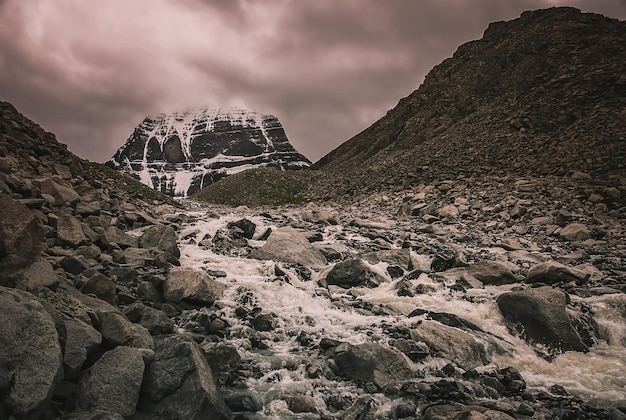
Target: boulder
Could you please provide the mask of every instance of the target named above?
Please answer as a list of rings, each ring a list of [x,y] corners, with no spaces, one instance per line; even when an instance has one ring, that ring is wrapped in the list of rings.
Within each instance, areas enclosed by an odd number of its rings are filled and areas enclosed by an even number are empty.
[[[485,260],[471,265],[468,269],[468,274],[479,280],[481,282],[486,285],[497,285],[510,284],[518,282],[518,278],[513,274],[509,266],[501,262],[495,261]]]
[[[566,266],[556,261],[550,260],[537,264],[530,268],[526,276],[525,281],[527,283],[544,283],[550,285],[561,282],[564,283],[575,282],[578,284],[582,284],[587,280],[588,276],[586,273],[580,270]]]
[[[30,210],[3,192],[0,196],[0,207],[3,213],[0,219],[0,270],[2,267],[19,269],[27,266],[41,253],[44,236],[43,229],[39,221]],[[0,280],[0,284],[4,284],[4,280]]]
[[[344,288],[358,287],[362,286],[369,287],[376,287],[385,281],[385,278],[375,272],[360,259],[351,258],[336,264],[328,273],[326,277],[326,281],[328,285],[335,285]]]
[[[443,220],[454,220],[458,218],[459,214],[459,210],[456,206],[452,205],[446,205],[438,211],[438,216]]]
[[[139,243],[142,248],[152,249],[157,251],[156,254],[159,255],[162,260],[178,266],[178,260],[180,256],[180,251],[177,242],[177,235],[174,229],[171,227],[160,224],[157,224],[147,229],[141,237]]]
[[[212,279],[203,271],[183,269],[169,271],[163,287],[163,294],[166,301],[178,303],[184,300],[198,303],[210,306],[217,300],[221,298],[226,286]]]
[[[88,357],[102,342],[102,335],[93,327],[83,322],[71,319],[63,319],[67,333],[64,356],[63,360],[64,364],[65,379],[76,379]]]
[[[314,203],[309,202],[301,214],[302,220],[312,223],[318,223],[323,224],[338,225],[338,219],[327,211]]]
[[[365,343],[357,345],[352,345],[348,343],[343,343],[336,347],[335,361],[340,371],[350,379],[374,383],[377,387],[382,388],[397,382],[408,380],[414,376],[414,371],[412,363],[401,351],[393,347],[378,343]]]
[[[57,239],[58,245],[65,246],[73,248],[77,248],[81,245],[87,242],[87,238],[84,233],[80,221],[70,214],[61,214],[58,219],[57,224]]]
[[[497,304],[506,321],[514,332],[521,332],[524,338],[531,343],[543,344],[553,351],[588,351],[588,347],[583,341],[573,325],[566,309],[567,298],[565,293],[549,286],[504,293],[497,298]]]
[[[411,260],[410,250],[408,249],[397,249],[376,251],[370,252],[360,255],[362,259],[372,264],[376,264],[382,261],[390,264],[398,266],[405,270],[410,270],[413,268],[413,264]]]
[[[566,241],[583,241],[590,238],[591,234],[588,228],[583,224],[578,223],[574,223],[566,226],[560,231],[559,236],[562,239]]]
[[[153,335],[168,334],[173,332],[174,328],[174,323],[163,311],[147,306],[146,306],[138,302],[130,305],[124,309],[124,315],[132,322],[140,324],[145,328]]]
[[[165,418],[198,420],[203,419],[231,419],[232,415],[225,403],[213,377],[211,370],[199,346],[190,337],[180,335],[165,337],[156,337],[155,358],[147,367],[142,386],[139,407],[141,412],[156,414]]]
[[[135,412],[145,367],[142,350],[130,347],[120,346],[107,352],[81,377],[78,387],[78,406],[86,410],[105,410],[125,416],[130,416]]]
[[[61,184],[52,178],[44,178],[33,180],[33,184],[38,188],[42,194],[46,194],[54,197],[56,206],[63,206],[67,204],[73,206],[80,201],[81,197],[73,188]]]
[[[92,294],[110,304],[115,306],[116,291],[114,282],[108,277],[101,273],[97,272],[87,278],[80,291],[85,294]]]
[[[489,363],[484,349],[482,345],[476,341],[472,335],[457,328],[448,326],[434,321],[424,320],[418,326],[410,331],[411,338],[418,342],[424,342],[430,351],[431,356],[444,358],[456,365],[466,370]]]
[[[272,231],[266,242],[262,247],[255,249],[250,253],[249,258],[264,260],[272,260],[276,261],[301,264],[313,268],[318,269],[324,267],[327,263],[326,259],[323,254],[309,243],[306,235],[290,227],[284,227]]]
[[[38,418],[39,412],[48,401],[56,387],[63,377],[62,365],[63,361],[61,345],[54,321],[34,295],[24,291],[0,287],[0,396],[0,413],[7,413],[18,418]]]
[[[30,291],[42,287],[46,287],[54,289],[58,286],[59,279],[54,271],[54,268],[50,262],[45,260],[34,261],[22,274],[21,277],[18,281],[16,287],[23,290]]]
[[[138,247],[138,239],[127,234],[120,229],[114,226],[110,226],[104,231],[103,238],[107,245],[113,243],[117,244],[121,248],[123,249],[131,247]]]
[[[256,230],[256,224],[245,218],[240,220],[235,221],[227,223],[227,228],[232,231],[233,230],[238,230],[240,235],[244,238],[248,239],[252,239]]]
[[[424,412],[422,418],[425,420],[439,420],[458,419],[485,420],[489,419],[494,420],[514,420],[515,417],[503,412],[476,405],[477,406],[472,405],[470,406],[459,403],[452,402],[452,403],[445,402],[427,407]]]

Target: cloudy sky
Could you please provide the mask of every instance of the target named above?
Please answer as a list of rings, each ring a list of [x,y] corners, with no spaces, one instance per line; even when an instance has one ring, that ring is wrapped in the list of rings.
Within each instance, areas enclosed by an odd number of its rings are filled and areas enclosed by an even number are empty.
[[[0,0],[0,100],[12,102],[20,111],[53,133],[77,155],[100,163],[108,160],[146,115],[203,107],[243,106],[279,117],[294,147],[314,161],[370,125],[418,87],[429,70],[453,53],[460,44],[481,37],[489,22],[516,18],[525,10],[566,4],[626,20],[626,0],[235,0]]]

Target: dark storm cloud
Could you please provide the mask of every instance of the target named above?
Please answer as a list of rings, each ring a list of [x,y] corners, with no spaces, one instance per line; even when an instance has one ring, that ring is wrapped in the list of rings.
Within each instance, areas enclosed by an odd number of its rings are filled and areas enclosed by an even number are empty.
[[[523,0],[512,2],[497,0],[391,0],[299,0],[149,0],[93,2],[82,0],[0,0],[0,99],[12,102],[18,109],[55,134],[79,156],[105,162],[146,115],[195,107],[239,105],[279,116],[294,146],[314,161],[382,116],[400,100],[417,88],[429,70],[454,52],[461,43],[480,38],[490,21],[515,19],[524,10],[566,4],[622,19],[626,18],[625,0],[587,0],[573,1]]]

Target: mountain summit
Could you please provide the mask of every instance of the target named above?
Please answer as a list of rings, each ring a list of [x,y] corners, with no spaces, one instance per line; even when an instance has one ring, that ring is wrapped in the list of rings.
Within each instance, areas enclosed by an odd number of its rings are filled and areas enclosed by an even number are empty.
[[[172,196],[187,196],[228,175],[254,167],[265,166],[283,169],[297,169],[309,167],[310,161],[295,150],[288,140],[281,124],[276,117],[240,108],[220,108],[180,112],[147,118],[142,122],[106,165],[118,170],[129,173],[148,186]]]
[[[525,12],[513,21],[491,23],[481,39],[461,45],[453,55],[431,70],[420,87],[370,127],[355,136],[321,159],[313,167],[329,171],[333,194],[361,193],[461,177],[479,179],[489,175],[521,177],[549,175],[565,176],[576,171],[589,172],[593,177],[605,178],[611,175],[623,175],[626,171],[626,45],[626,22],[566,7]],[[326,186],[322,186],[322,191],[332,191]]]

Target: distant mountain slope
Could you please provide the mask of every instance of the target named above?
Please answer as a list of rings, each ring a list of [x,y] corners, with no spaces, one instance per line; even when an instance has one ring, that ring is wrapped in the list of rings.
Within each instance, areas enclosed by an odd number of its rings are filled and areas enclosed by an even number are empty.
[[[228,175],[254,167],[265,166],[287,169],[297,169],[310,166],[310,161],[294,149],[287,138],[280,122],[276,117],[238,108],[225,109],[207,109],[174,113],[145,119],[106,165],[129,173],[148,186],[172,196],[187,196]]]
[[[451,57],[432,69],[421,86],[373,125],[332,151],[312,167],[328,171],[327,183],[332,183],[336,194],[363,192],[453,177],[513,174],[519,176],[550,174],[563,175],[576,170],[588,172],[597,177],[626,173],[626,22],[569,8],[551,8],[523,13],[518,19],[490,24],[482,39],[464,44]]]

